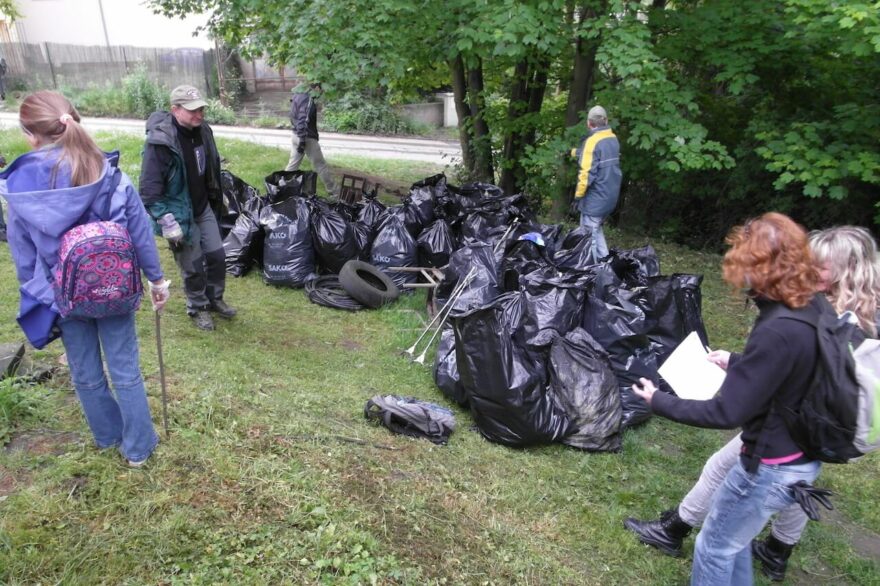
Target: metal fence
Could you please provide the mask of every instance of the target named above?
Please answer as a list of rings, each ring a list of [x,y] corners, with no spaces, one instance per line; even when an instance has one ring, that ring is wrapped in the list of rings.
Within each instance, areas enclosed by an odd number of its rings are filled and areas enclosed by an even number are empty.
[[[25,43],[0,43],[0,53],[7,61],[7,87],[12,90],[60,89],[66,86],[81,88],[116,85],[137,66],[143,66],[154,81],[169,88],[184,83],[195,85],[208,95],[216,95],[213,50],[188,49],[146,48],[126,46],[84,46],[54,43],[29,44]]]

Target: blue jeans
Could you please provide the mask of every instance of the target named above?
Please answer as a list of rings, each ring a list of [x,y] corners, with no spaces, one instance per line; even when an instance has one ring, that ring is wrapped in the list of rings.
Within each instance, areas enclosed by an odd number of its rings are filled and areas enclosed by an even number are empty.
[[[95,319],[66,318],[59,321],[72,379],[80,403],[97,445],[100,449],[117,446],[126,460],[141,461],[149,457],[158,443],[158,437],[154,430],[139,365],[139,353],[133,311],[126,315]],[[115,396],[110,390],[102,361],[102,351],[115,391]]]
[[[739,460],[729,472],[715,495],[712,507],[696,540],[691,580],[691,586],[752,585],[753,573],[750,543],[762,530],[772,515],[791,506],[795,501],[788,486],[800,480],[810,483],[818,476],[821,466],[818,461],[794,465],[760,465],[756,474],[748,474]]]
[[[580,226],[590,227],[592,234],[592,250],[595,262],[607,256],[609,252],[602,228],[605,218],[604,216],[592,216],[581,213]]]

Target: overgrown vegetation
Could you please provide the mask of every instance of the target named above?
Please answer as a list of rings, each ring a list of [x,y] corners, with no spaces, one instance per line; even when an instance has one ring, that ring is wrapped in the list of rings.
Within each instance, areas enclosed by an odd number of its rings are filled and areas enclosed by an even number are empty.
[[[547,202],[554,219],[563,218],[572,193],[573,162],[566,154],[585,133],[584,118],[590,105],[603,103],[623,144],[621,160],[627,187],[620,217],[634,230],[657,228],[680,242],[718,246],[730,222],[775,209],[817,228],[837,223],[869,224],[880,232],[880,209],[876,196],[880,180],[880,113],[875,88],[880,86],[880,10],[876,1],[781,0],[777,2],[580,0],[470,2],[463,0],[433,3],[382,0],[293,0],[283,12],[271,1],[149,0],[151,5],[171,16],[207,10],[213,34],[253,54],[267,53],[277,63],[294,63],[302,74],[322,80],[330,93],[356,92],[393,98],[420,89],[451,87],[455,97],[466,176],[498,184],[508,193],[524,191]]]
[[[377,392],[411,395],[448,406],[425,367],[407,362],[398,353],[411,345],[425,324],[424,293],[410,296],[383,310],[349,313],[309,304],[302,291],[267,287],[256,273],[228,281],[226,298],[240,309],[239,317],[210,334],[194,330],[187,317],[172,254],[160,244],[161,261],[173,282],[172,298],[161,319],[171,432],[144,469],[129,470],[116,452],[95,450],[66,376],[56,376],[46,393],[28,394],[47,415],[14,420],[15,449],[0,450],[0,583],[210,584],[539,584],[554,585],[682,584],[690,572],[691,539],[684,560],[665,557],[637,543],[621,524],[626,515],[652,517],[677,502],[696,478],[705,459],[728,438],[726,433],[683,426],[657,418],[626,434],[619,454],[589,454],[559,445],[517,450],[486,442],[472,428],[470,413],[453,406],[459,427],[445,447],[392,434],[363,420],[363,403]],[[825,467],[820,484],[834,490],[839,524],[811,523],[790,562],[788,584],[874,584],[880,582],[880,565],[869,549],[880,531],[880,459],[870,456],[853,465]],[[631,248],[649,242],[657,248],[663,272],[704,273],[703,313],[713,347],[740,350],[754,315],[720,280],[718,255],[691,250],[652,236],[609,229],[610,245]],[[255,186],[287,158],[282,150],[222,139],[217,143],[231,170]],[[161,405],[153,314],[145,307],[137,315],[143,371],[157,428],[161,428]],[[0,343],[21,339],[14,318],[18,291],[8,246],[0,243]],[[412,183],[438,170],[427,166],[349,159],[358,169]],[[104,149],[121,148],[123,170],[138,179],[141,139],[105,134],[98,139]],[[27,147],[17,131],[2,131],[0,149],[11,159]],[[54,362],[63,350],[57,342],[33,355]]]
[[[426,125],[419,124],[401,115],[385,102],[371,99],[356,95],[346,95],[339,99],[327,103],[323,110],[322,119],[322,126],[330,131],[366,134],[392,135],[396,134],[405,135],[416,135],[427,131]]]

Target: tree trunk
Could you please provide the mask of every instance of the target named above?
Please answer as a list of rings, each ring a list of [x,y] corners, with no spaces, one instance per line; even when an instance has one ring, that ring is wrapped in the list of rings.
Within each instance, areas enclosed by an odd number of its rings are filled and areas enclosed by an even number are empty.
[[[517,65],[514,83],[511,89],[510,104],[508,116],[512,129],[505,141],[504,160],[505,165],[499,185],[507,193],[518,193],[523,191],[527,177],[521,162],[526,146],[534,144],[536,129],[534,125],[514,127],[515,120],[523,116],[540,112],[547,86],[547,66],[546,60],[528,65],[524,62]]]
[[[474,159],[470,140],[472,124],[470,110],[467,99],[467,86],[465,66],[462,58],[459,53],[450,64],[454,102],[458,120],[459,137],[462,154],[462,162],[467,176],[472,176],[474,172]]]
[[[592,96],[596,53],[599,47],[599,39],[585,39],[578,37],[575,44],[575,52],[571,78],[571,83],[566,112],[565,123],[567,128],[578,125],[587,104]],[[556,192],[553,196],[551,204],[550,216],[552,221],[559,221],[565,218],[573,195],[574,186],[573,182],[560,180]],[[565,157],[560,165],[557,177],[565,178],[570,176],[571,169],[576,164],[571,158]],[[597,11],[593,9],[584,7],[580,15],[580,27],[586,26],[584,22],[597,18]]]
[[[517,169],[522,148],[522,135],[521,130],[517,129],[517,121],[528,107],[529,71],[528,61],[525,57],[515,66],[513,79],[511,84],[507,119],[508,127],[502,152],[502,163],[503,167],[499,183],[499,187],[507,194],[515,193],[517,189]]]
[[[472,124],[472,151],[474,158],[474,171],[473,175],[476,180],[494,183],[494,171],[492,159],[491,142],[488,125],[484,118],[485,105],[483,76],[481,59],[477,59],[474,65],[468,68],[467,74],[468,88],[468,100]]]

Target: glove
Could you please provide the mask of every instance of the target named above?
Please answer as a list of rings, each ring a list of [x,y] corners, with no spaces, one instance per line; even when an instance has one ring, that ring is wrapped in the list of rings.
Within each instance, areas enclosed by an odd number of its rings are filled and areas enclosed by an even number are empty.
[[[157,221],[161,227],[162,236],[168,241],[172,248],[173,248],[183,240],[183,232],[178,222],[171,213],[167,213]]]
[[[170,286],[171,282],[169,280],[163,279],[163,281],[157,284],[153,282],[149,282],[149,287],[152,306],[154,311],[160,312],[170,298]]]
[[[801,507],[810,520],[817,521],[820,519],[816,503],[820,504],[828,510],[834,509],[829,497],[834,494],[832,491],[814,487],[802,480],[789,486],[796,501]]]
[[[570,204],[569,209],[569,215],[579,218],[581,215],[578,205],[580,200],[578,199],[573,199]]]
[[[301,139],[297,147],[297,153],[302,154],[306,153],[305,152],[305,140]]]

